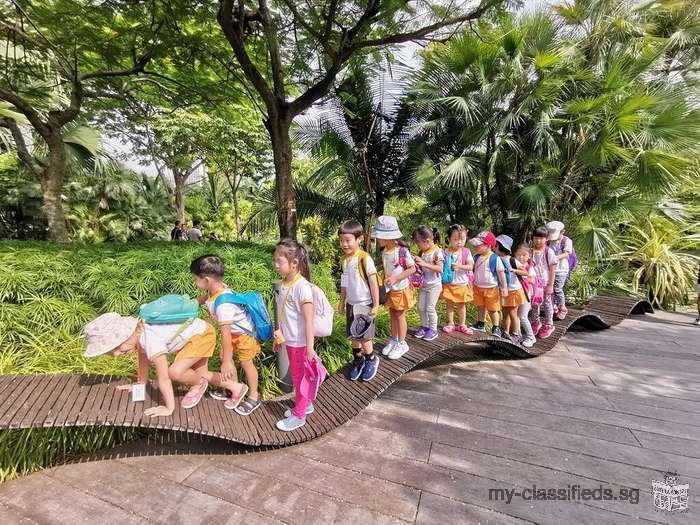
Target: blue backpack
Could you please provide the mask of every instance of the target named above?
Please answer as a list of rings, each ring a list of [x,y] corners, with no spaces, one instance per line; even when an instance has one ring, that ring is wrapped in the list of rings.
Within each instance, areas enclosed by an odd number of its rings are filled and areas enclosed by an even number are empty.
[[[256,337],[261,342],[273,339],[273,332],[272,325],[268,311],[267,306],[260,293],[256,291],[250,291],[248,292],[224,292],[215,299],[214,304],[214,311],[222,304],[235,304],[244,308],[249,315],[255,328],[254,333],[247,330],[241,326],[235,324],[234,326],[250,336]]]
[[[441,274],[442,283],[449,284],[453,282],[454,278],[454,272],[452,268],[453,260],[453,256],[448,250],[444,250],[444,257],[443,268]]]
[[[510,264],[501,257],[496,254],[497,253],[492,253],[489,260],[489,267],[490,271],[498,283],[499,288],[500,286],[500,282],[498,278],[497,267],[497,262],[499,258],[500,258],[505,270],[506,286],[509,286],[511,277],[510,272]],[[475,266],[480,256],[478,254],[474,256],[474,262]]]
[[[141,306],[139,312],[139,317],[148,324],[179,324],[197,318],[199,314],[199,304],[197,300],[191,299],[185,295],[169,294]]]

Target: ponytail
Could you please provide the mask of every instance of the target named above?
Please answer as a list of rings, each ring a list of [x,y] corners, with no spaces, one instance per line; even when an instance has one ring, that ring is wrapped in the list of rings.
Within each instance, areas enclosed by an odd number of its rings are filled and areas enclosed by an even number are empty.
[[[299,273],[306,279],[311,282],[310,272],[309,255],[306,247],[295,240],[288,238],[286,238],[279,241],[276,245],[274,251],[275,254],[279,254],[286,258],[290,263],[296,260],[298,264]]]

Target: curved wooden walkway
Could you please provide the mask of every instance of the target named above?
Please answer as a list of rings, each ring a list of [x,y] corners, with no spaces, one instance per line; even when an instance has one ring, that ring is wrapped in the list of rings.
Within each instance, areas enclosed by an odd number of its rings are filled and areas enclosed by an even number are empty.
[[[150,418],[143,415],[144,409],[159,404],[159,393],[153,385],[148,385],[146,402],[130,403],[130,393],[114,388],[119,384],[126,384],[129,380],[123,377],[87,375],[0,376],[0,430],[42,427],[99,426],[131,426],[149,429],[160,429],[207,435],[228,441],[253,446],[286,446],[314,439],[345,423],[355,416],[405,373],[443,351],[458,348],[468,343],[483,342],[500,347],[519,357],[537,356],[551,349],[570,327],[604,329],[617,324],[631,314],[654,313],[648,301],[632,298],[596,297],[582,310],[571,309],[566,320],[555,322],[556,329],[550,338],[538,341],[532,349],[526,349],[509,341],[478,332],[472,336],[443,333],[431,343],[410,337],[410,351],[399,360],[382,359],[376,378],[369,382],[350,382],[347,378],[348,364],[325,381],[314,404],[316,410],[304,427],[288,433],[277,431],[275,423],[289,406],[285,401],[268,401],[249,417],[243,417],[224,408],[222,403],[207,397],[194,409],[182,410],[177,399],[175,414],[166,418]]]

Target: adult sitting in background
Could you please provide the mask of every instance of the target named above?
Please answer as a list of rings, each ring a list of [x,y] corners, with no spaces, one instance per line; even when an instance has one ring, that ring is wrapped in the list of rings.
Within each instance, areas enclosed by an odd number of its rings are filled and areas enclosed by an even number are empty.
[[[193,227],[187,231],[187,239],[191,241],[202,241],[203,237],[202,230],[202,225],[200,221],[193,221]]]
[[[171,241],[178,241],[187,240],[187,238],[183,225],[181,221],[176,221],[175,226],[171,231]]]

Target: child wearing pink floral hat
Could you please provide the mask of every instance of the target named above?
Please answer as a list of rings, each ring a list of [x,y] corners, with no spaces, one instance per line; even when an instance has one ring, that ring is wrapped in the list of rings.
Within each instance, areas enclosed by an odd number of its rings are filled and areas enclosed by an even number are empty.
[[[186,409],[195,407],[206,392],[209,383],[233,390],[237,389],[233,381],[222,381],[219,374],[208,371],[208,359],[213,355],[216,344],[216,331],[210,324],[198,318],[186,324],[149,324],[132,316],[122,316],[114,311],[99,316],[84,327],[84,334],[87,344],[84,357],[94,357],[108,354],[115,357],[135,351],[138,351],[137,372],[137,383],[145,383],[148,378],[149,365],[153,364],[156,370],[157,384],[165,404],[146,409],[144,414],[151,417],[170,416],[175,408],[175,398],[172,380],[182,383],[191,387],[180,403]],[[169,367],[167,356],[170,352],[176,354],[175,361]],[[121,385],[119,389],[131,389],[131,385]]]

